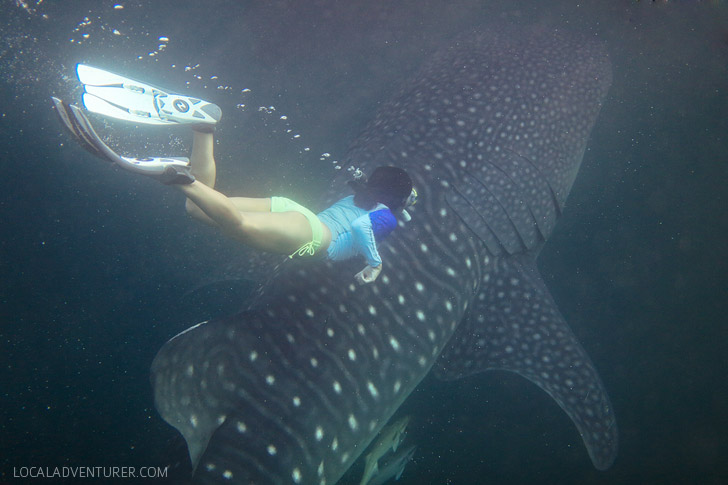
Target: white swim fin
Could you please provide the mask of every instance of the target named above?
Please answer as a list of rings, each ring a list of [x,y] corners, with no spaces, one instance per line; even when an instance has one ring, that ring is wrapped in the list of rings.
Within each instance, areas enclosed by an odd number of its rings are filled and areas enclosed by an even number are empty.
[[[55,109],[63,125],[78,142],[84,148],[96,156],[113,163],[126,170],[148,176],[168,185],[177,184],[191,184],[195,179],[191,173],[189,159],[182,157],[159,157],[133,158],[120,156],[104,143],[94,130],[89,120],[79,108],[68,104],[56,97],[52,98]]]
[[[171,93],[165,90],[97,68],[79,63],[76,70],[79,81],[84,85],[83,104],[88,111],[113,118],[142,124],[161,125],[189,125],[201,131],[212,131],[222,115],[220,108],[215,104],[197,98]]]

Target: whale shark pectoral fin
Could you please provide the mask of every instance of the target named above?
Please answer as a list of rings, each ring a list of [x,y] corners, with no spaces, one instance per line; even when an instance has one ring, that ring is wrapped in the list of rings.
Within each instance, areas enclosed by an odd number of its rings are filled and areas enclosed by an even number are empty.
[[[220,424],[211,413],[203,412],[200,403],[205,398],[193,388],[192,380],[200,370],[194,368],[194,349],[186,343],[190,340],[201,342],[205,342],[209,333],[208,322],[201,322],[172,337],[163,347],[164,352],[160,352],[153,362],[150,376],[154,392],[155,406],[163,419],[178,430],[185,440],[193,469],[196,469],[200,459],[208,445],[210,438]]]
[[[214,431],[204,451],[199,457],[198,465],[193,474],[192,483],[220,483],[224,482],[239,483],[248,483],[244,481],[235,481],[241,478],[237,470],[240,468],[240,455],[236,452],[240,447],[239,443],[245,440],[250,440],[255,430],[250,422],[236,415],[231,415],[218,427]],[[266,455],[269,460],[271,454],[262,449],[258,456],[246,456],[246,463],[252,463],[263,476],[271,474],[266,461]],[[271,478],[271,483],[275,482]]]
[[[475,298],[476,304],[440,356],[436,370],[438,377],[451,380],[487,370],[505,370],[517,373],[536,384],[549,394],[569,416],[579,431],[595,467],[601,470],[609,468],[617,455],[618,433],[614,413],[605,389],[591,361],[560,313],[538,272],[533,257],[523,255],[497,261],[500,267],[483,287],[481,295]]]

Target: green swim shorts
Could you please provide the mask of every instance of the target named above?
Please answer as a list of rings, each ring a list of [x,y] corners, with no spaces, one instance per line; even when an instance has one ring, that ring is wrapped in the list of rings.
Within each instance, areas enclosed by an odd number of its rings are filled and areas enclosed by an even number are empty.
[[[314,256],[317,249],[321,246],[323,238],[323,229],[322,224],[317,216],[310,210],[294,201],[284,197],[277,197],[271,197],[271,212],[283,212],[296,211],[304,215],[310,224],[312,232],[312,240],[301,247],[289,256],[290,259],[296,256],[305,257]]]

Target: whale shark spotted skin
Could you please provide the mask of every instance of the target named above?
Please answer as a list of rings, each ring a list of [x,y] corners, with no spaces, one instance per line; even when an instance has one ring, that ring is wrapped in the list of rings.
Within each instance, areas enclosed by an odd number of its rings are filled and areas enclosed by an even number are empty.
[[[538,28],[521,27],[466,33],[438,51],[380,112],[353,144],[345,161],[369,174],[377,165],[395,165],[408,170],[420,195],[411,218],[380,245],[385,270],[373,285],[356,286],[353,277],[363,263],[357,260],[340,263],[296,261],[283,263],[243,313],[198,324],[165,343],[153,362],[152,375],[156,406],[162,417],[185,437],[193,465],[195,483],[274,483],[333,484],[341,477],[433,366],[440,377],[450,379],[492,369],[515,371],[544,389],[574,421],[596,469],[607,469],[617,453],[617,431],[613,409],[595,368],[562,317],[535,267],[535,258],[554,227],[579,168],[591,130],[611,82],[611,66],[604,46],[594,40]],[[329,203],[347,194],[342,173],[324,199]]]

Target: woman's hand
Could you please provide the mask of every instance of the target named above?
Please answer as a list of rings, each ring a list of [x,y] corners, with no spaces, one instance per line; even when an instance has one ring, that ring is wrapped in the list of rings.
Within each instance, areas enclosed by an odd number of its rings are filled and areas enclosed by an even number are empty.
[[[378,265],[380,266],[374,267],[368,265],[361,271],[355,275],[355,280],[360,284],[366,284],[374,282],[379,275],[382,269],[382,264]]]

